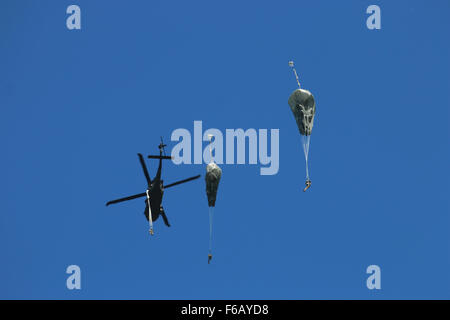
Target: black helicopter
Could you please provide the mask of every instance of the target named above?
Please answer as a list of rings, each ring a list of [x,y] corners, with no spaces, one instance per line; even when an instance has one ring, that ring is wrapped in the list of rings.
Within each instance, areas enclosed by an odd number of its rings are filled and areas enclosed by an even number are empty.
[[[164,191],[164,189],[183,183],[198,179],[200,175],[195,176],[182,180],[166,185],[163,184],[163,180],[161,179],[162,159],[172,159],[171,155],[166,157],[164,147],[166,146],[161,137],[161,142],[159,146],[160,156],[150,155],[147,158],[154,159],[159,159],[159,165],[157,173],[153,181],[151,180],[142,154],[138,153],[138,156],[146,178],[148,186],[146,192],[110,201],[106,203],[106,206],[113,204],[138,198],[147,197],[146,201],[146,207],[144,213],[147,219],[150,223],[150,234],[153,235],[153,230],[152,225],[158,218],[161,215],[165,224],[170,227],[169,222],[162,206],[162,202]],[[150,205],[151,219],[149,221],[149,203]]]

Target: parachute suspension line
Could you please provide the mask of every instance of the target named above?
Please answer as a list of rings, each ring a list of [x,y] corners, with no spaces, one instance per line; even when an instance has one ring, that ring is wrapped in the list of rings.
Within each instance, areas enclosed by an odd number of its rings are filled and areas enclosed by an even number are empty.
[[[310,180],[309,177],[308,160],[309,153],[310,139],[310,135],[305,136],[303,135],[302,135],[304,155],[305,155],[306,176],[306,180]]]
[[[303,105],[299,104],[299,108],[301,109],[303,118],[302,121],[303,127],[305,131],[305,135],[302,134],[302,141],[305,158],[306,174],[306,181],[310,181],[309,177],[308,162],[309,151],[310,143],[310,133],[311,127],[310,129],[309,124],[312,120],[314,115],[311,115],[311,109],[306,109]]]
[[[309,154],[310,140],[310,135],[306,136],[303,136],[302,134],[303,143],[303,147],[305,156],[305,160],[308,161]]]
[[[293,70],[297,83],[299,88],[301,88],[301,86],[299,80],[298,75],[294,66],[294,62],[293,61],[289,61],[289,65]]]
[[[210,225],[210,234],[209,249],[209,253],[212,253],[212,241],[213,225],[214,207],[209,207],[209,211]]]
[[[208,264],[212,258],[212,242],[213,238],[212,233],[213,235],[213,223],[214,211],[214,207],[209,207],[209,214],[210,230],[209,243],[208,260]]]
[[[150,191],[146,190],[147,202],[149,213],[149,221],[150,229],[149,231],[152,236],[154,233],[153,229],[153,225],[151,209],[150,202],[149,192]]]

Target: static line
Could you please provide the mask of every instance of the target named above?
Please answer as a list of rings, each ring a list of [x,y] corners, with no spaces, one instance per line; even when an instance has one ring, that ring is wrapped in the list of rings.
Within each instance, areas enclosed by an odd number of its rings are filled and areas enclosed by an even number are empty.
[[[294,66],[294,62],[293,61],[289,61],[289,66],[292,68],[295,75],[296,80],[299,88],[301,88],[301,85],[300,84],[298,75]]]
[[[212,148],[211,146],[213,135],[211,134],[208,135],[209,143],[209,148],[210,154],[211,160],[210,158],[210,163],[215,161],[213,161]]]

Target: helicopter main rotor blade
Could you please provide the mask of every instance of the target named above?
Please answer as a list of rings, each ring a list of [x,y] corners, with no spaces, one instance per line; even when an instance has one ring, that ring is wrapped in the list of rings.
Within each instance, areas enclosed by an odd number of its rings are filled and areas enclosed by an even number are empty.
[[[173,159],[173,157],[169,156],[161,156],[153,155],[149,155],[148,158],[153,159]]]
[[[146,195],[145,191],[144,193],[142,193],[126,197],[110,201],[106,203],[106,206],[117,203],[134,199],[147,196]]]
[[[138,153],[139,159],[145,175],[148,185],[149,187],[151,184],[151,179],[150,177],[145,163],[142,154]]]
[[[202,175],[199,175],[192,177],[182,180],[169,184],[163,187],[166,188],[167,188],[180,184],[194,180],[199,178]]]

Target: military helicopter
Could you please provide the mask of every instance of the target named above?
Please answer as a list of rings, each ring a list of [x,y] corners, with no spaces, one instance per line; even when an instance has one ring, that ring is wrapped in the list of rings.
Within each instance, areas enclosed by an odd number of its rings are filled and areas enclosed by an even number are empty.
[[[156,221],[161,214],[164,223],[170,228],[170,225],[164,210],[162,206],[162,202],[164,191],[167,188],[187,182],[197,179],[201,176],[199,175],[182,180],[166,185],[163,184],[163,180],[161,178],[162,160],[167,159],[172,159],[172,156],[166,156],[164,147],[166,147],[161,136],[161,142],[158,147],[159,147],[160,155],[149,155],[148,158],[153,159],[159,159],[159,165],[157,173],[152,182],[150,177],[142,154],[138,153],[139,160],[144,172],[147,182],[147,188],[145,192],[114,200],[107,202],[106,206],[117,203],[139,198],[146,197],[146,207],[144,213],[150,224],[150,234],[154,235],[153,226],[153,221]]]

